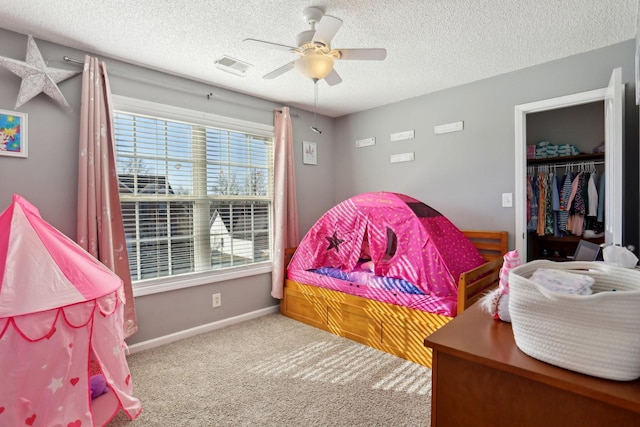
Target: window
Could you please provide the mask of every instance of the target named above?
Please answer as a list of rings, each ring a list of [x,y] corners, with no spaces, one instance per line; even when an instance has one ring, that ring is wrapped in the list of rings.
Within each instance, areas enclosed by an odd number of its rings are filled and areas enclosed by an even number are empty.
[[[268,263],[271,258],[271,225],[273,198],[273,127],[114,96],[114,125],[120,198],[131,274],[136,289],[152,279],[167,278],[175,279],[192,277],[183,275]]]

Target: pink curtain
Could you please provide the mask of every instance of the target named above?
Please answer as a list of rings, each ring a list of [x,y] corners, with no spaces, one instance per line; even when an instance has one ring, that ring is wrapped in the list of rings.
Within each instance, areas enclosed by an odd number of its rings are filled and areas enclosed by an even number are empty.
[[[283,298],[284,274],[284,253],[286,248],[297,246],[299,241],[297,201],[296,196],[295,177],[294,156],[291,117],[288,106],[275,111],[275,148],[274,171],[274,216],[275,222],[274,235],[272,277],[272,296],[279,299]]]
[[[124,337],[128,337],[137,331],[137,324],[124,230],[122,219],[115,159],[115,143],[110,88],[105,63],[86,55],[84,66],[82,83],[80,129],[77,222],[77,240],[79,245],[117,274],[123,281],[126,300],[124,312]]]

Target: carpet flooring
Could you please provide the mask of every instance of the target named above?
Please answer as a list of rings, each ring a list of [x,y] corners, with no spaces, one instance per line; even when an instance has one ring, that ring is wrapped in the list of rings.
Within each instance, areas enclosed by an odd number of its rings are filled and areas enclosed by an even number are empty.
[[[272,314],[130,355],[127,359],[133,378],[134,394],[142,403],[142,414],[132,422],[121,411],[107,427],[149,427],[288,426],[430,426],[431,376],[430,369],[303,324],[278,314]]]

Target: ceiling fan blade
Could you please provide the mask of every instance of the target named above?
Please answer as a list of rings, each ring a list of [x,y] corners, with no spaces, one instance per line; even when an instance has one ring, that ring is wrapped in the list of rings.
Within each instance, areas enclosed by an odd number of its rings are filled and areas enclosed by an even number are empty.
[[[295,64],[296,61],[292,61],[263,76],[264,79],[273,79],[281,75],[294,68]]]
[[[336,59],[345,60],[385,60],[387,53],[386,49],[382,48],[363,48],[361,49],[335,49],[333,50],[339,52],[339,58]]]
[[[329,45],[331,41],[341,26],[343,21],[337,18],[328,15],[324,15],[318,23],[313,37],[312,42],[321,42],[327,45]]]
[[[243,40],[243,42],[259,47],[272,49],[284,51],[292,51],[296,49],[295,47],[274,43],[261,40],[253,39],[248,38]]]
[[[342,79],[335,69],[332,69],[330,73],[324,78],[327,84],[331,86],[336,85],[342,82]]]

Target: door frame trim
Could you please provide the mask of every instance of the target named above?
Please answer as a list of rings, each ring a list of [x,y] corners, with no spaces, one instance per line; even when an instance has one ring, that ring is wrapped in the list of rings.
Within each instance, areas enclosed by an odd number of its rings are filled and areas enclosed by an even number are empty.
[[[517,105],[515,107],[515,222],[515,247],[523,261],[527,259],[526,205],[526,165],[527,161],[526,154],[526,118],[527,114],[575,106],[583,104],[605,100],[607,88],[602,88],[594,90]]]

